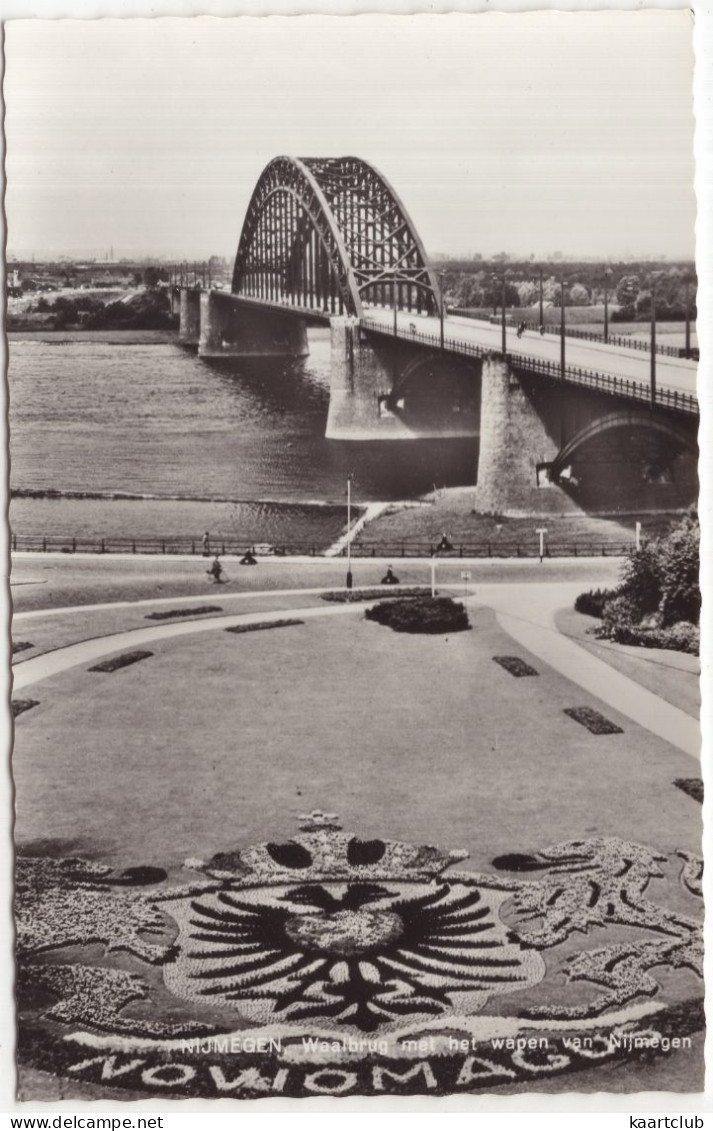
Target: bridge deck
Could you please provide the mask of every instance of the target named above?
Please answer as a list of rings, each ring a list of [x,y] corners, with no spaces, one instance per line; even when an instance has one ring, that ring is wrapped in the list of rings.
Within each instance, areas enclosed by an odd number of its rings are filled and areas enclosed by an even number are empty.
[[[650,354],[618,346],[566,338],[566,370],[582,369],[625,381],[634,382],[647,389],[650,381]],[[473,348],[496,352],[501,350],[501,326],[450,315],[445,321],[445,339],[456,351],[461,345],[465,354]],[[656,388],[662,393],[683,395],[682,399],[696,398],[697,362],[657,355],[656,360]],[[514,328],[508,326],[506,343],[507,351],[524,359],[533,359],[535,369],[549,365],[557,368],[560,362],[560,338],[552,336],[542,337],[537,332],[527,331],[519,339]],[[398,312],[398,336],[412,340],[424,335],[432,336],[438,342],[440,335],[440,319]],[[369,308],[365,315],[365,324],[376,324],[386,332],[393,331],[394,319],[393,310],[388,308]]]

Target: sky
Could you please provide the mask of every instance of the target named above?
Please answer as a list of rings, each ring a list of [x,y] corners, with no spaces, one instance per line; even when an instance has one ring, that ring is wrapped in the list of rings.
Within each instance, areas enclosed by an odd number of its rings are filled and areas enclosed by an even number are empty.
[[[430,254],[584,255],[615,259],[641,255],[693,256],[695,218],[692,18],[686,10],[496,13],[396,16],[386,15],[97,20],[12,20],[5,24],[8,254],[126,256],[147,254],[189,259],[214,254],[234,257],[248,200],[262,169],[275,156],[355,155],[377,166],[401,196]]]

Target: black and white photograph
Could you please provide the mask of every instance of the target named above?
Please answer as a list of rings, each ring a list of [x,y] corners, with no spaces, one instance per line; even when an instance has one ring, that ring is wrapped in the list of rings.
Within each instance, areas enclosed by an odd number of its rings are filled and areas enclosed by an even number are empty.
[[[705,360],[694,106],[695,12],[681,7],[618,9],[72,19],[8,18],[3,24],[8,643],[6,832],[12,873],[12,999],[6,1021],[16,1111],[187,1100],[209,1113],[287,1100],[295,1113],[326,1097],[350,1104],[459,1098],[472,1106],[518,1097],[614,1097],[624,1105],[653,1092],[682,1116],[705,1098],[701,725],[701,405]]]

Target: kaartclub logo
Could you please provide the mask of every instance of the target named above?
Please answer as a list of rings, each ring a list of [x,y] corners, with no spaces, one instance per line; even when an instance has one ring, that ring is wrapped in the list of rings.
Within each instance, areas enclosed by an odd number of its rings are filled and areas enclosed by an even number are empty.
[[[493,861],[496,870],[477,874],[454,869],[465,853],[344,833],[335,816],[317,811],[303,818],[300,834],[285,843],[264,843],[187,864],[188,882],[175,887],[159,867],[132,868],[120,873],[78,859],[21,858],[18,862],[17,901],[22,1059],[72,1078],[148,1094],[252,1096],[476,1091],[514,1084],[525,1088],[539,1077],[686,1049],[702,1021],[702,1007],[695,999],[661,1002],[659,977],[666,970],[701,976],[700,895],[700,862],[684,852],[670,858],[643,846],[608,837],[557,844],[531,856],[511,855]],[[669,910],[653,899],[649,888],[675,874],[676,906]],[[591,945],[573,950],[574,936]]]

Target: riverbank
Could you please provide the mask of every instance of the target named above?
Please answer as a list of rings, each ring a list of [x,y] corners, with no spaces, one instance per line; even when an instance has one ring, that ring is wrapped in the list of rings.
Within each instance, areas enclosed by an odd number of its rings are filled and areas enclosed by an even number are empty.
[[[256,545],[284,553],[323,553],[346,531],[346,505],[315,502],[302,503],[149,497],[143,498],[98,493],[82,496],[63,495],[39,497],[13,496],[10,503],[10,524],[14,548],[31,550],[54,549],[72,551],[93,550],[183,553],[200,552],[204,533],[209,531],[213,551],[234,553]],[[361,517],[364,509],[356,506],[351,510],[353,523]]]
[[[567,549],[573,555],[597,554],[619,544],[621,554],[634,545],[636,524],[641,521],[641,537],[654,538],[667,529],[683,512],[678,509],[658,512],[633,511],[595,514],[573,508],[570,513],[517,517],[477,513],[473,511],[474,488],[446,490],[416,502],[391,504],[377,515],[358,536],[353,546],[355,553],[394,553],[394,547],[403,546],[406,553],[428,553],[439,544],[444,534],[456,554],[462,550],[472,553],[483,552],[490,556],[525,556],[539,549],[539,528],[546,530],[543,536],[545,552],[560,553]]]
[[[172,343],[179,341],[176,330],[97,330],[7,329],[6,335],[9,342],[37,343],[58,345],[81,342],[123,345],[140,345]]]

